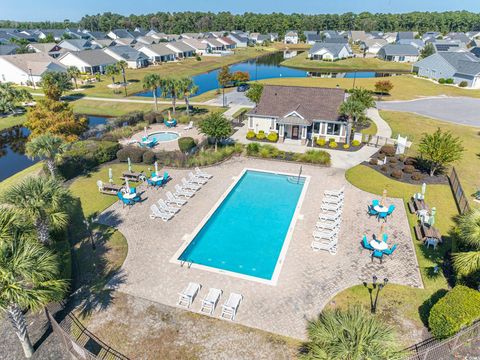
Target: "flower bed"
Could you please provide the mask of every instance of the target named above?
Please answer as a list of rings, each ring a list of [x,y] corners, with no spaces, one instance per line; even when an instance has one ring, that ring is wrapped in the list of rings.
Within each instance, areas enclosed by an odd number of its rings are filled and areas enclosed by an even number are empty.
[[[351,142],[351,144],[349,145],[345,143],[336,142],[332,139],[329,140],[321,139],[314,138],[312,142],[314,148],[325,149],[339,150],[341,151],[354,152],[360,150],[365,144],[356,140]]]
[[[267,159],[271,159],[287,161],[299,162],[315,164],[319,165],[330,166],[331,162],[331,158],[330,154],[324,151],[320,150],[310,150],[304,153],[285,152],[280,150],[274,146],[266,144],[267,145],[261,145],[257,143],[248,144],[246,148],[247,156],[249,156]]]

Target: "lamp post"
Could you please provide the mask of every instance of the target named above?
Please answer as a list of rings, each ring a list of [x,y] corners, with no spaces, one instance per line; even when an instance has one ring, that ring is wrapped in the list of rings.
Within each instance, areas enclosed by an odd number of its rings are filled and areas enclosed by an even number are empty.
[[[29,70],[30,77],[32,82],[33,88],[35,90],[36,90],[36,86],[34,80],[31,68],[27,69]]]
[[[379,294],[383,288],[387,285],[388,281],[388,278],[384,278],[382,283],[377,283],[378,279],[376,275],[372,275],[372,286],[370,287],[367,282],[363,283],[364,287],[366,287],[369,292],[370,296],[371,313],[375,315],[378,303]],[[373,299],[372,294],[375,290],[376,289],[375,299]]]
[[[354,71],[354,76],[353,85],[353,89],[355,89],[356,79],[357,73],[358,72]]]

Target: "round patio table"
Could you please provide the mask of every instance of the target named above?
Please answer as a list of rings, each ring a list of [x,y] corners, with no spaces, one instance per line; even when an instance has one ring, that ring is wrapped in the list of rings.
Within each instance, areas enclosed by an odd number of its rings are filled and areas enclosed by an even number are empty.
[[[388,249],[388,245],[386,242],[374,240],[371,240],[370,243],[371,246],[376,250],[382,251]]]
[[[144,145],[148,145],[154,142],[152,141],[154,140],[145,140],[147,141],[142,141],[140,142]]]
[[[130,199],[129,200],[133,199],[138,195],[135,193],[125,193],[124,195],[123,193],[123,197],[126,199]]]
[[[156,177],[151,177],[151,178],[150,180],[154,182],[155,182],[163,180],[163,176],[154,176]]]
[[[376,205],[378,206],[374,206],[374,210],[378,212],[379,213],[384,213],[388,212],[388,208],[384,206],[380,205]]]

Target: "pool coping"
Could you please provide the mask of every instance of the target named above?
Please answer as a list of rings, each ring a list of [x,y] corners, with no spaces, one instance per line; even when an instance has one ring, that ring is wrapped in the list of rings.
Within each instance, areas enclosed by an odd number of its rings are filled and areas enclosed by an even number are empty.
[[[311,177],[308,175],[300,175],[305,181],[294,211],[279,254],[277,260],[272,276],[270,280],[222,269],[194,263],[189,263],[188,268],[210,271],[218,274],[222,274],[242,279],[256,282],[272,286],[276,286],[280,275],[289,245],[293,236],[293,232],[297,221],[300,217],[300,210],[302,206]],[[300,174],[295,174],[276,171],[271,171],[253,168],[244,168],[238,176],[233,177],[234,181],[226,190],[219,199],[195,228],[192,233],[183,236],[181,245],[171,258],[170,263],[176,264],[181,266],[185,266],[186,262],[179,260],[180,255],[182,254],[210,219],[223,202],[247,171],[253,171],[288,176],[298,177]]]
[[[158,140],[158,143],[167,143],[175,141],[179,141],[177,140],[182,137],[182,136],[181,132],[174,131],[158,130],[160,131],[156,131],[149,133],[147,132],[148,135],[147,138],[152,135],[154,135],[160,133],[173,133],[177,135],[178,135],[178,137],[174,139],[170,140],[162,141]]]

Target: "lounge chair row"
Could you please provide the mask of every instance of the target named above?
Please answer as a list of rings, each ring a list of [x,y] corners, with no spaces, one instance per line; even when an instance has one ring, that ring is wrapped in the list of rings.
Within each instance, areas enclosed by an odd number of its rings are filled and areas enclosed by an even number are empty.
[[[338,190],[325,190],[321,208],[322,212],[319,215],[319,220],[316,224],[313,234],[314,239],[311,244],[311,248],[315,251],[323,250],[328,251],[331,255],[335,255],[337,252],[338,234],[342,220],[342,216],[344,200],[344,187]]]
[[[230,293],[229,297],[222,306],[222,311],[220,317],[226,319],[233,321],[235,318],[240,303],[243,299],[243,296],[237,293]],[[222,290],[214,288],[210,288],[208,292],[202,301],[200,312],[212,316],[223,292]],[[180,294],[179,292],[179,297],[177,305],[189,309],[195,298],[198,294],[202,286],[198,283],[190,282]]]

